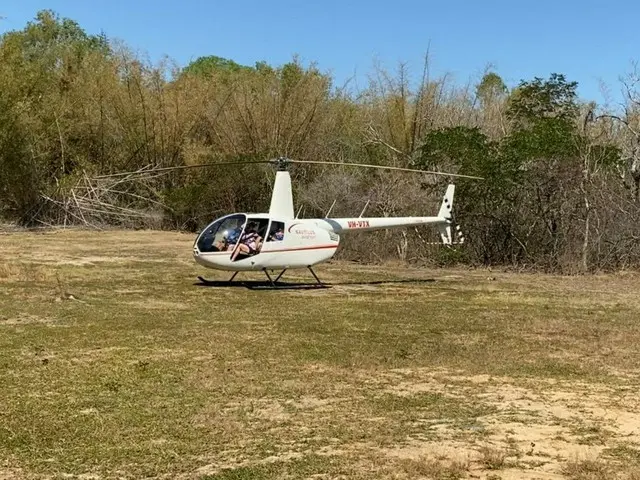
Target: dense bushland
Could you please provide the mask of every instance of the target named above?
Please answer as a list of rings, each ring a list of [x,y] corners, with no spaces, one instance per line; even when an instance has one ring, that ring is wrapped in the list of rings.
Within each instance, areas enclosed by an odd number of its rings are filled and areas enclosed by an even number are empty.
[[[201,58],[182,69],[168,59],[155,65],[102,35],[89,35],[75,22],[44,10],[23,29],[0,35],[0,218],[24,225],[80,224],[196,230],[224,212],[267,210],[274,170],[256,165],[159,170],[166,167],[185,167],[236,160],[260,160],[281,156],[299,159],[389,165],[484,176],[486,181],[457,180],[456,214],[466,232],[468,244],[455,252],[432,246],[437,236],[428,229],[386,232],[345,238],[343,257],[368,261],[392,259],[512,266],[571,272],[640,267],[640,100],[634,72],[626,76],[626,107],[617,113],[577,98],[577,84],[558,74],[527,80],[509,90],[497,73],[489,71],[474,84],[460,86],[445,78],[431,78],[428,67],[416,82],[403,65],[393,74],[376,68],[368,86],[360,91],[334,85],[331,76],[295,60],[279,67],[261,62],[249,67],[215,56]],[[367,215],[434,214],[447,179],[429,176],[335,167],[293,167],[296,202],[306,216],[323,215],[336,199],[332,214],[358,215],[368,201]]]

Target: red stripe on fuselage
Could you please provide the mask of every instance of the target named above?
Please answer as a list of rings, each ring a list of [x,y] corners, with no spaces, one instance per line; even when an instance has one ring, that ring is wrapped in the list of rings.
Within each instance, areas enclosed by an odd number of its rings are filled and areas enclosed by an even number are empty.
[[[262,250],[258,253],[254,254],[257,255],[263,253],[276,253],[292,251],[298,251],[309,250],[322,249],[337,248],[339,245],[323,245],[319,246],[313,246],[292,248],[269,250]],[[200,252],[200,255],[225,255],[230,256],[233,251],[225,251],[221,252]]]
[[[271,253],[282,252],[293,251],[310,250],[321,249],[336,248],[339,246],[337,245],[322,245],[320,246],[315,246],[303,247],[291,248],[271,250],[266,250],[268,251],[263,250],[259,253]]]

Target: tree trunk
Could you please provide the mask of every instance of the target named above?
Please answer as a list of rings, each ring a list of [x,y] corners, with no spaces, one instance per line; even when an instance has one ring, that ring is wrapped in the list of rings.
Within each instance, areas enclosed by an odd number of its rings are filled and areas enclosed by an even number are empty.
[[[587,273],[589,270],[589,254],[590,232],[590,219],[591,207],[588,194],[588,185],[590,180],[589,161],[589,152],[584,152],[582,179],[580,186],[583,198],[584,206],[584,232],[581,255],[582,265],[581,265],[583,273]]]
[[[583,195],[585,207],[584,231],[584,235],[582,247],[582,269],[584,273],[587,273],[589,269],[588,256],[589,251],[590,233],[590,206],[589,202],[588,197],[585,190],[583,190]]]

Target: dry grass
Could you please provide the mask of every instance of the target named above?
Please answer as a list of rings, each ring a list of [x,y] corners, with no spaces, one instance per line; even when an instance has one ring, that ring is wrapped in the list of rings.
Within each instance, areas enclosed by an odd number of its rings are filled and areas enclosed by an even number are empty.
[[[615,474],[613,473],[608,465],[601,461],[595,460],[584,460],[580,461],[571,461],[564,466],[563,471],[570,480],[605,480],[615,478]]]
[[[481,464],[485,469],[490,470],[499,470],[505,467],[507,455],[504,449],[499,449],[494,447],[488,446],[482,446],[479,450],[480,457],[479,460]]]
[[[3,235],[0,254],[0,478],[62,477],[66,476],[245,479],[276,478],[546,478],[635,478],[640,464],[640,401],[637,394],[640,376],[640,277],[634,274],[576,277],[372,267],[338,263],[318,267],[319,276],[334,284],[331,289],[271,291],[242,288],[210,288],[194,285],[197,274],[222,279],[227,275],[203,271],[190,260],[192,236],[155,232],[74,232]],[[305,272],[293,272],[287,279],[308,280]],[[261,276],[241,274],[243,279]]]

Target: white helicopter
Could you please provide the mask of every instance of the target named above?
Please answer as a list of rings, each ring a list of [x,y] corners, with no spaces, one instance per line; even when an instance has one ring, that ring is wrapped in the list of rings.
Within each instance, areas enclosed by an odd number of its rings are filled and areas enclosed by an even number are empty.
[[[275,288],[286,271],[290,269],[306,268],[313,274],[318,286],[324,286],[313,270],[313,266],[332,258],[338,248],[341,234],[422,225],[435,225],[444,245],[462,244],[464,240],[459,227],[453,224],[452,210],[455,187],[452,183],[448,185],[437,216],[413,217],[367,217],[302,219],[295,217],[290,175],[287,169],[289,163],[342,165],[407,171],[476,179],[483,179],[472,176],[385,166],[335,162],[289,160],[285,157],[269,161],[243,162],[230,162],[230,164],[247,163],[271,163],[278,166],[270,206],[268,213],[235,213],[217,219],[204,228],[193,244],[193,256],[197,263],[208,268],[234,272],[228,283],[232,282],[238,273],[244,271],[264,271],[271,286]],[[198,277],[202,283],[217,283]],[[279,272],[274,279],[268,271]]]

